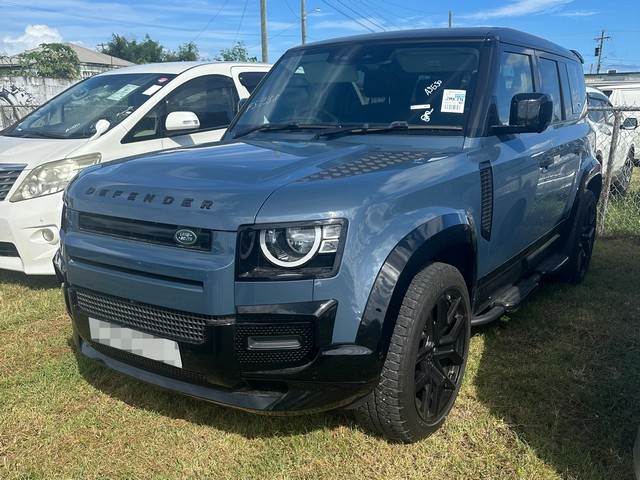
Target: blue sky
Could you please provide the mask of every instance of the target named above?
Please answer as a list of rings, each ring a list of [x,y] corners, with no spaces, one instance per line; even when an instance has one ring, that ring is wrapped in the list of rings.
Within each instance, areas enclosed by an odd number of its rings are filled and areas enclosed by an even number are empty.
[[[306,0],[307,42],[342,36],[377,31],[418,28],[447,27],[450,10],[454,26],[505,26],[526,31],[579,51],[585,57],[585,73],[595,72],[597,60],[593,50],[603,29],[610,38],[604,42],[601,73],[613,68],[619,71],[640,71],[640,2],[636,0],[500,0],[491,2],[466,0],[431,2],[424,0]],[[10,1],[0,0],[0,54],[12,55],[46,42],[72,42],[94,49],[100,44],[109,41],[113,32],[141,42],[146,34],[169,50],[191,41],[198,45],[201,55],[212,58],[239,41],[243,41],[251,55],[261,59],[260,0],[190,0],[138,1],[22,0]],[[301,0],[266,0],[268,27],[268,61],[273,62],[286,50],[301,43]]]

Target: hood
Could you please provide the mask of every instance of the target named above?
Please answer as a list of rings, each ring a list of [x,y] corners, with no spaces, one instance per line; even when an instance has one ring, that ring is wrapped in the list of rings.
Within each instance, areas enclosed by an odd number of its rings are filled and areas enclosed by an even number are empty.
[[[86,143],[88,139],[61,139],[27,138],[13,137],[0,135],[0,164],[27,164],[27,169],[31,169],[42,164],[52,161],[61,160],[65,158],[79,147]]]
[[[71,209],[105,215],[171,224],[235,231],[239,225],[253,223],[260,208],[273,192],[291,183],[329,181],[373,172],[377,170],[414,164],[425,156],[424,152],[397,152],[381,151],[370,145],[333,142],[328,143],[272,142],[233,143],[168,152],[89,167],[68,186],[66,202]]]

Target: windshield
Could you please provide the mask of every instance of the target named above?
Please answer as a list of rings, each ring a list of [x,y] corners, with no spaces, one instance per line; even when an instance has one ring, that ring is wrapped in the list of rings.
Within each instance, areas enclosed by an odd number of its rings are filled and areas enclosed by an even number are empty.
[[[414,42],[408,43],[348,43],[329,46],[308,47],[287,52],[277,64],[236,121],[229,133],[230,138],[241,136],[248,132],[288,130],[298,132],[307,129],[339,128],[363,133],[365,128],[369,132],[381,127],[402,125],[409,128],[390,128],[383,131],[398,133],[433,131],[445,135],[462,135],[467,122],[476,81],[480,45],[468,42]]]
[[[174,74],[140,73],[138,74],[116,74],[95,76],[73,86],[3,132],[4,135],[19,137],[65,138],[87,138],[95,134],[95,123],[101,119],[108,120],[111,129],[147,101],[174,78]]]

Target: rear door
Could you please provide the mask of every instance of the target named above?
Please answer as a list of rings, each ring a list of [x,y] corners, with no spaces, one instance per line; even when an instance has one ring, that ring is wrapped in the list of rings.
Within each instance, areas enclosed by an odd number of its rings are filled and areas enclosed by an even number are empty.
[[[576,132],[567,130],[564,125],[566,121],[565,106],[562,95],[560,70],[556,61],[540,64],[535,52],[529,49],[506,45],[501,49],[495,85],[493,91],[492,124],[508,124],[511,101],[516,93],[541,92],[548,93],[554,102],[553,123],[542,133],[529,133],[510,135],[491,136],[486,139],[485,150],[489,155],[493,176],[494,195],[493,220],[490,242],[490,252],[485,265],[479,265],[480,275],[490,272],[530,250],[535,244],[544,242],[552,230],[566,215],[570,206],[571,190],[575,181],[580,149],[574,141]]]

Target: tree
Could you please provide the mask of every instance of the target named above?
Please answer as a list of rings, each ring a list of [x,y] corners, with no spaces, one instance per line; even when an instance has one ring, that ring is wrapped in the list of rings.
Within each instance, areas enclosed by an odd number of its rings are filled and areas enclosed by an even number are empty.
[[[157,42],[153,40],[146,34],[143,42],[138,42],[135,40],[128,41],[125,37],[114,33],[111,40],[102,46],[101,53],[120,58],[135,63],[141,64],[159,62],[163,61],[163,47]]]
[[[102,45],[101,52],[102,53],[123,59],[139,64],[173,61],[194,61],[200,59],[198,46],[195,43],[189,42],[179,46],[177,51],[165,51],[164,47],[158,42],[151,39],[147,33],[145,36],[144,41],[128,40],[124,37],[114,33],[110,41]]]
[[[23,74],[51,78],[77,78],[79,75],[79,59],[76,53],[70,46],[59,43],[44,43],[40,45],[40,49],[22,53],[17,56],[19,60]]]
[[[215,57],[215,60],[220,61],[250,62],[257,62],[257,57],[248,57],[248,52],[244,42],[241,41],[236,43],[236,45],[229,49],[223,49],[220,51],[220,55]]]
[[[200,59],[199,50],[196,44],[192,42],[185,43],[187,44],[179,46],[177,52],[169,51],[164,54],[164,61],[195,61]]]

